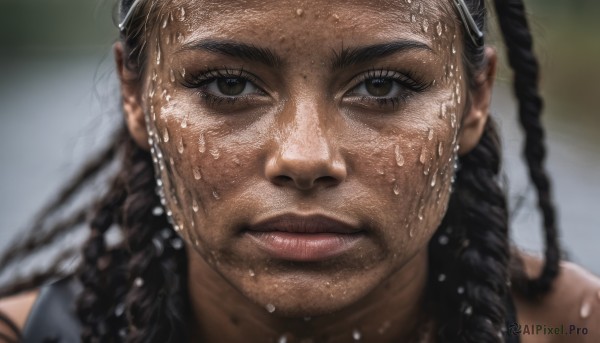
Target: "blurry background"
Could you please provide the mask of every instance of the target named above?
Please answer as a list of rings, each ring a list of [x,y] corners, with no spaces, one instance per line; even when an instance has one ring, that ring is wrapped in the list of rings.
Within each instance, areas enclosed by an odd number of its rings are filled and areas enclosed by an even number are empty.
[[[118,35],[112,20],[113,0],[1,0],[0,7],[0,195],[0,251],[5,248],[18,233],[23,231],[36,213],[77,169],[80,164],[107,141],[107,136],[120,121],[119,100],[110,47]],[[564,245],[571,259],[600,275],[600,133],[600,111],[597,106],[600,98],[600,38],[600,2],[595,0],[526,0],[531,14],[531,24],[536,37],[536,50],[542,64],[542,88],[547,101],[544,122],[547,129],[549,152],[548,168],[554,181],[554,194],[559,207],[559,221]],[[535,195],[526,177],[524,165],[520,158],[522,135],[515,121],[516,111],[509,84],[511,76],[505,65],[501,71],[494,99],[494,114],[501,126],[505,148],[505,171],[508,176],[510,204],[522,203],[521,209],[513,215],[513,238],[522,247],[531,251],[539,251],[541,239],[540,222],[535,203]]]

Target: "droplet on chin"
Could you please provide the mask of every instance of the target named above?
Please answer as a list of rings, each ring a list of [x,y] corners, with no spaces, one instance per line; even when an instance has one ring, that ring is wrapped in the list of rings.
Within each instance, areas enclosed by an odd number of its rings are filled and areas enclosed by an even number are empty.
[[[196,167],[193,168],[193,173],[194,177],[196,180],[200,180],[201,178],[201,173],[200,168],[196,166]]]
[[[405,161],[403,156],[401,153],[399,145],[396,145],[395,148],[395,154],[396,164],[400,167],[402,167],[404,165]]]
[[[193,212],[197,213],[199,211],[199,207],[198,203],[196,199],[193,199],[192,202],[192,208]]]

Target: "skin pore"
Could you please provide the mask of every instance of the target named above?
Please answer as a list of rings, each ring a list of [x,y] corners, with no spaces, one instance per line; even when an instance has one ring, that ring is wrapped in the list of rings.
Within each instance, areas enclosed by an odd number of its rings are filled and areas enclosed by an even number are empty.
[[[127,123],[137,142],[153,152],[168,209],[177,230],[188,244],[190,300],[197,323],[192,336],[204,342],[280,339],[342,342],[356,336],[386,341],[413,339],[424,314],[423,300],[427,273],[427,243],[445,214],[457,152],[465,153],[477,143],[487,116],[495,59],[490,50],[490,67],[480,77],[482,87],[467,100],[467,85],[461,65],[462,40],[451,6],[440,1],[407,2],[253,1],[210,2],[172,1],[157,9],[158,23],[147,41],[147,64],[139,83],[119,58]],[[321,214],[341,220],[360,231],[353,247],[331,258],[317,261],[291,261],[270,256],[244,232],[245,228],[265,218],[284,213],[303,215]]]

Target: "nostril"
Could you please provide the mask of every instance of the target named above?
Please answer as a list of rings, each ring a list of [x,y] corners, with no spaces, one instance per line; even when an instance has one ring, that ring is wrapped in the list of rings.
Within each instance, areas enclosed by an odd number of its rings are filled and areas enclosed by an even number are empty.
[[[274,183],[275,183],[279,185],[285,185],[286,183],[293,182],[293,180],[291,177],[283,175],[278,175],[280,176],[277,176],[273,179]]]

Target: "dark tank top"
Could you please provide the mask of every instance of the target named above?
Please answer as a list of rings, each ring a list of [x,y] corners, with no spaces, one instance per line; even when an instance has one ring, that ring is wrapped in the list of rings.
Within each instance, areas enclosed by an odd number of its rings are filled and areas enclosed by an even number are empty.
[[[76,315],[75,308],[77,298],[82,289],[82,287],[75,277],[69,277],[50,284],[41,288],[39,295],[31,311],[23,332],[23,343],[69,343],[80,342],[81,325]],[[516,311],[512,297],[509,295],[506,299],[506,303],[508,314],[506,322],[506,343],[519,343],[520,339],[519,335],[509,329],[517,324]]]

